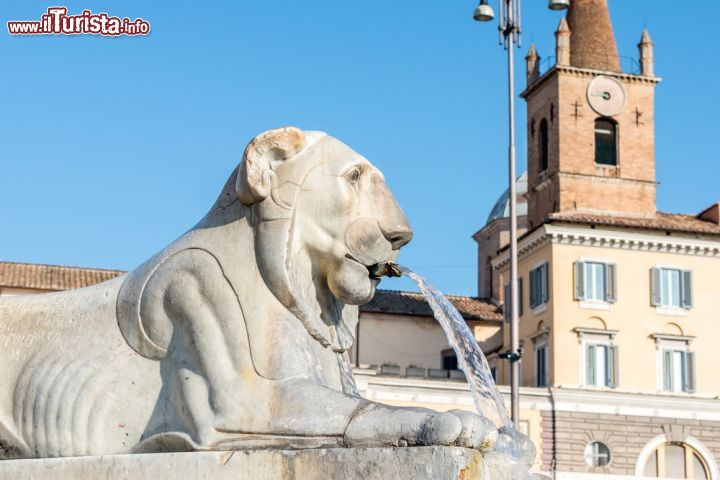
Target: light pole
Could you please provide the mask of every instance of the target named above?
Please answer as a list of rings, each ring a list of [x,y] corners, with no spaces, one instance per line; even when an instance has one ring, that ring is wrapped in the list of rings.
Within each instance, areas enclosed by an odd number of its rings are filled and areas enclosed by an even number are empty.
[[[521,46],[521,0],[499,0],[499,24],[500,44],[507,50],[508,69],[509,144],[508,159],[509,166],[510,236],[510,299],[505,299],[505,309],[510,309],[510,350],[501,356],[510,363],[511,419],[517,427],[519,420],[519,400],[520,366],[521,353],[519,349],[519,319],[517,233],[516,164],[515,129],[514,55],[513,45]],[[485,22],[493,20],[494,12],[486,0],[481,0],[474,13],[473,18],[478,21]],[[569,7],[570,0],[549,0],[548,7],[552,10],[563,10]]]

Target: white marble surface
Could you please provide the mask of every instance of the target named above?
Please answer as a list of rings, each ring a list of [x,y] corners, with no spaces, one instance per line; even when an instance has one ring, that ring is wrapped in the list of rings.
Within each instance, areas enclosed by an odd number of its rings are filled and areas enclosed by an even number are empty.
[[[482,463],[480,452],[468,449],[445,447],[418,447],[412,448],[333,449],[281,451],[270,450],[117,455],[39,459],[8,460],[0,462],[0,477],[4,480],[246,480],[325,480],[329,479],[358,480],[479,480]]]
[[[42,458],[141,452],[252,448],[350,447],[445,445],[491,450],[499,433],[488,419],[466,412],[436,412],[424,409],[390,407],[359,398],[346,351],[352,345],[358,305],[371,300],[378,282],[369,272],[372,267],[394,259],[413,232],[379,171],[366,159],[328,134],[289,127],[265,132],[252,140],[207,215],[186,233],[127,275],[86,289],[0,300],[0,458]],[[209,461],[221,454],[162,457],[183,462]],[[147,205],[160,214],[173,203],[170,197],[164,205]],[[143,460],[109,457],[110,465]],[[87,461],[67,460],[69,466]]]

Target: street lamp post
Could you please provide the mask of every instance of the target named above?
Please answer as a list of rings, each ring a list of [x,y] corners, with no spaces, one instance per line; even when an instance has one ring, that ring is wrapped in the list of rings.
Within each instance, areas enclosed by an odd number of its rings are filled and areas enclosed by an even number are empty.
[[[509,170],[510,234],[510,299],[505,299],[505,308],[510,310],[510,350],[501,356],[509,361],[510,367],[511,412],[511,420],[517,427],[519,419],[519,403],[520,365],[521,353],[519,347],[519,317],[517,233],[516,164],[515,129],[514,45],[521,46],[521,0],[499,0],[499,24],[500,44],[507,50],[508,70],[509,146],[508,155]],[[486,0],[481,0],[474,13],[473,18],[478,21],[485,22],[493,20],[494,12]],[[570,0],[549,0],[548,7],[552,10],[563,10],[569,7]]]

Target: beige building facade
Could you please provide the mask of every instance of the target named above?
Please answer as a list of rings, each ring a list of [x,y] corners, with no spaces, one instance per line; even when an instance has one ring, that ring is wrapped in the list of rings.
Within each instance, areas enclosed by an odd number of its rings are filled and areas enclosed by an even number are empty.
[[[373,367],[383,372],[416,377],[465,379],[458,369],[456,356],[450,347],[447,337],[433,316],[429,306],[419,293],[379,290],[374,299],[368,304],[360,307],[360,315],[355,343],[350,352],[350,357],[356,367],[365,368]],[[478,298],[450,295],[449,299],[463,316],[484,352],[498,352],[503,344],[503,317],[499,307],[487,301]]]
[[[519,238],[520,335],[522,351],[521,384],[526,390],[543,389],[548,403],[538,402],[532,407],[540,412],[541,467],[561,478],[687,478],[718,479],[720,378],[713,372],[720,359],[714,333],[720,298],[716,279],[720,270],[720,208],[717,204],[695,215],[660,213],[656,208],[654,94],[660,79],[654,73],[652,40],[646,30],[638,43],[639,60],[632,68],[621,69],[606,0],[575,0],[556,32],[556,64],[542,73],[534,46],[527,55],[528,86],[521,96],[526,100],[528,159],[525,227]],[[489,293],[493,302],[503,305],[509,288],[507,245],[497,234],[501,220],[492,221],[477,233],[480,271],[487,272],[479,293]],[[509,383],[509,364],[491,353],[490,362],[497,368],[499,384]],[[509,328],[505,328],[502,352],[509,349]],[[487,255],[491,243],[500,244],[494,255]]]

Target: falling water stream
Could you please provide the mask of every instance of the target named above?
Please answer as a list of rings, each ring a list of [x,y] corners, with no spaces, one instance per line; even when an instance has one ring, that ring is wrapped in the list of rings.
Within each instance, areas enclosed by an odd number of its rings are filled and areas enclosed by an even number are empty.
[[[502,433],[498,441],[495,451],[509,456],[520,463],[525,463],[523,451],[523,442],[509,417],[504,403],[493,378],[487,361],[474,336],[461,315],[448,299],[421,276],[400,265],[393,265],[401,273],[416,283],[418,287],[427,300],[437,320],[440,324],[457,356],[459,364],[464,372],[478,413],[492,420]],[[506,478],[518,478],[516,474]]]

